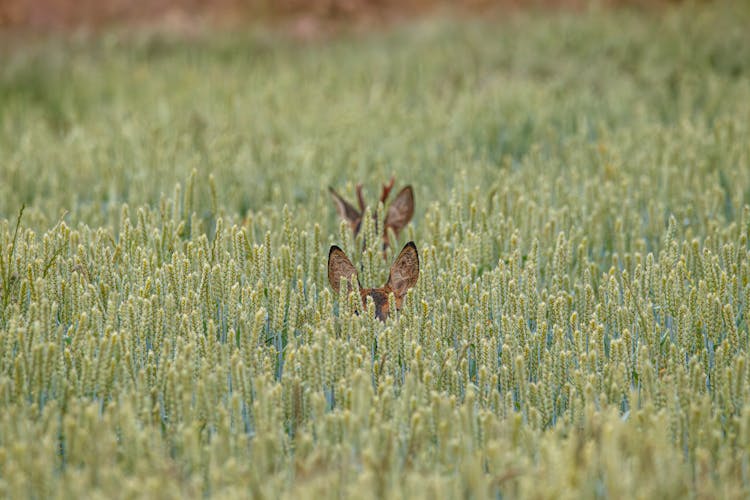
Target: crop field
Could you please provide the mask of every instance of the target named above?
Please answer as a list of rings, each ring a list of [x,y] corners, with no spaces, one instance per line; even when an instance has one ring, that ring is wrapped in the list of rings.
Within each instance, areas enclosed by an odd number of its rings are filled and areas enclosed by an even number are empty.
[[[519,12],[499,21],[427,19],[373,33],[300,43],[275,33],[203,33],[193,37],[113,32],[43,39],[0,47],[0,498],[747,498],[750,494],[750,71],[750,4],[738,1],[637,10],[591,9],[579,12]],[[375,303],[328,284],[328,250],[335,244],[354,262],[362,287],[382,286],[399,251],[413,240],[419,255],[419,280],[383,323],[375,317]],[[383,256],[380,233],[388,205],[374,203],[392,175],[397,189],[413,186],[415,214]],[[328,186],[353,203],[358,182],[368,203],[357,237],[339,216]]]

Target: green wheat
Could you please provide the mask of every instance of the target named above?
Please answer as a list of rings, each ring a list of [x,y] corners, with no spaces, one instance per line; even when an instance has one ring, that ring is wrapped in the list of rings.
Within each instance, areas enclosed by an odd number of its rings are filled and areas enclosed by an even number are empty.
[[[11,497],[187,497],[620,498],[747,497],[750,493],[750,340],[747,314],[750,290],[750,45],[744,35],[750,12],[742,1],[645,12],[596,10],[552,16],[531,13],[495,23],[433,21],[362,38],[301,45],[268,36],[212,35],[198,41],[105,34],[82,41],[42,42],[4,54],[0,74],[0,269],[0,495]],[[399,312],[382,323],[352,295],[336,294],[328,285],[326,257],[330,244],[338,244],[360,267],[363,287],[383,285],[395,252],[412,239],[420,252],[420,278]],[[416,216],[384,258],[371,215],[357,238],[338,220],[326,188],[331,184],[351,198],[355,182],[363,182],[371,200],[390,175],[415,187]],[[382,227],[383,205],[370,207]]]

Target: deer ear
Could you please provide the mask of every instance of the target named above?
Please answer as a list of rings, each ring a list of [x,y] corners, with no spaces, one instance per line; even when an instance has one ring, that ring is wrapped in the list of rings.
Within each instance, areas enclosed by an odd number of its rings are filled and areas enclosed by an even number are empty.
[[[329,187],[329,191],[335,202],[337,211],[341,217],[349,223],[352,229],[356,229],[360,223],[362,214],[355,208],[338,194],[332,187]]]
[[[401,251],[391,268],[388,284],[396,297],[400,298],[404,297],[407,291],[417,283],[419,272],[419,259],[416,246],[413,241],[406,244]]]
[[[339,247],[334,245],[330,248],[328,260],[328,275],[329,283],[335,292],[339,294],[341,278],[345,278],[350,281],[357,278],[357,270],[345,254]],[[351,284],[349,289],[351,292]]]
[[[401,190],[388,208],[385,220],[385,224],[386,228],[391,227],[397,235],[410,221],[414,213],[414,196],[412,187],[409,185]]]

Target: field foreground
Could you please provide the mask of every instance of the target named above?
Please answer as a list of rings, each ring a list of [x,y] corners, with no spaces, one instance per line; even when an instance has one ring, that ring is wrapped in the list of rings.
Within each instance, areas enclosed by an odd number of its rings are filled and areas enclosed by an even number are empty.
[[[434,21],[366,37],[304,46],[270,36],[219,35],[183,41],[160,37],[51,40],[3,54],[0,83],[0,497],[96,497],[443,498],[622,498],[747,497],[750,493],[750,343],[746,310],[750,300],[750,42],[745,33],[750,9],[744,1],[679,7],[646,16],[626,11],[518,15],[500,24]],[[420,252],[421,275],[400,313],[380,324],[371,313],[356,315],[357,298],[334,295],[327,282],[326,259],[332,243],[354,256],[364,286],[384,284],[394,251],[383,261],[370,218],[356,241],[334,212],[327,185],[354,199],[354,183],[362,181],[369,200],[392,175],[415,188],[417,213],[394,247],[413,239]]]

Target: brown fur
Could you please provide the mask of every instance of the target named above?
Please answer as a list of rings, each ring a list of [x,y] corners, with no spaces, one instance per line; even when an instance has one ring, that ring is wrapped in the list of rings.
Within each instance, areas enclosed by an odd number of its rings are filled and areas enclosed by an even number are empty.
[[[407,291],[416,284],[419,273],[419,258],[415,242],[409,242],[403,248],[391,267],[388,282],[381,288],[365,288],[359,287],[362,302],[364,307],[368,296],[372,298],[375,306],[376,317],[383,321],[389,316],[389,306],[388,297],[390,293],[394,293],[396,310],[400,310]],[[328,272],[329,283],[335,292],[339,293],[341,280],[345,279],[349,281],[349,291],[353,291],[350,284],[356,279],[359,285],[356,269],[346,255],[339,247],[334,245],[329,249]]]

